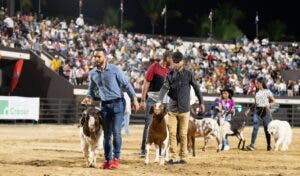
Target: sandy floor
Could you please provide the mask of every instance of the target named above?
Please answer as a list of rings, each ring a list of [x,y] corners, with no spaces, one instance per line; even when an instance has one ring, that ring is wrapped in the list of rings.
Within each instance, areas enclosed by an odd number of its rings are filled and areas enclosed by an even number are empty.
[[[0,176],[60,176],[77,175],[88,176],[111,175],[113,176],[136,175],[218,175],[284,175],[288,176],[295,175],[300,175],[300,128],[293,128],[293,142],[288,152],[267,152],[265,140],[262,127],[261,127],[256,146],[257,150],[252,152],[247,151],[236,150],[237,141],[234,136],[229,138],[232,150],[226,152],[216,153],[215,147],[216,141],[210,141],[208,149],[205,153],[200,150],[203,140],[197,139],[197,146],[196,157],[190,156],[188,165],[160,166],[154,162],[144,166],[143,159],[138,156],[142,129],[142,125],[136,125],[130,126],[131,133],[130,136],[123,136],[123,143],[120,169],[116,170],[103,170],[91,168],[84,168],[84,162],[79,143],[79,130],[76,125],[0,125]],[[249,143],[251,128],[247,128],[245,134],[247,140],[246,144]],[[102,152],[98,158],[98,164],[104,160]],[[154,157],[154,150],[152,150],[150,160],[153,161]]]

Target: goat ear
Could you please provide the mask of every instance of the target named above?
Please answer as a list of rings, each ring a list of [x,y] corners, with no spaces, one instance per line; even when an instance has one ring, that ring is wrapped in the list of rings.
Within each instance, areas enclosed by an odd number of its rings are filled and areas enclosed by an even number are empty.
[[[154,106],[151,106],[149,112],[149,114],[153,114],[154,112]]]
[[[79,121],[80,126],[83,126],[85,121],[85,116],[81,116],[80,120]]]
[[[102,126],[103,122],[103,119],[100,113],[99,114],[98,119],[99,117],[99,122]]]
[[[81,115],[81,117],[79,121],[81,127],[82,126],[83,126],[87,116],[87,112],[88,114],[87,110],[84,110]]]
[[[165,105],[163,106],[164,112],[167,112],[167,107]]]

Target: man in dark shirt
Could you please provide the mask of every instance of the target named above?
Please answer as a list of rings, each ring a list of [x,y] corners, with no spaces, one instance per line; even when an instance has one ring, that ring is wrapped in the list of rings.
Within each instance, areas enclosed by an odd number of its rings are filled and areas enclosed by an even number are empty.
[[[150,65],[147,70],[144,81],[141,99],[141,109],[145,110],[145,124],[143,132],[141,148],[141,153],[139,154],[143,157],[145,154],[145,145],[148,132],[148,128],[150,123],[152,120],[152,115],[149,114],[150,108],[157,100],[159,91],[161,88],[163,84],[165,78],[167,74],[170,70],[169,66],[171,65],[172,60],[171,55],[169,51],[165,51],[163,58],[160,62],[156,62]]]
[[[171,159],[166,163],[171,164],[178,163],[182,164],[186,164],[187,148],[187,133],[188,125],[190,114],[190,91],[191,85],[194,89],[197,97],[199,101],[201,111],[204,112],[205,109],[201,92],[192,72],[184,68],[183,56],[180,52],[176,52],[172,55],[173,63],[173,70],[168,73],[163,85],[159,93],[159,100],[160,102],[168,91],[168,97],[170,97],[167,117],[167,125],[169,130],[170,142],[170,149]],[[180,159],[181,160],[177,161],[177,138],[176,140],[177,128],[178,130],[180,146],[180,151],[179,153]]]

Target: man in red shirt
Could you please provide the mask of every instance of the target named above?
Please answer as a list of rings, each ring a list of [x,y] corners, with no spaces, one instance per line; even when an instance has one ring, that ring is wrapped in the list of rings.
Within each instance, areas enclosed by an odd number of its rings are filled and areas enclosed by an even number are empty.
[[[163,54],[163,59],[158,62],[155,62],[148,67],[145,77],[142,91],[141,102],[141,109],[145,110],[145,124],[142,139],[141,152],[140,154],[143,158],[145,155],[145,146],[148,130],[149,125],[152,120],[152,116],[149,114],[150,108],[157,100],[158,98],[159,92],[164,82],[164,80],[168,72],[170,72],[170,68],[169,68],[172,62],[171,52],[167,51]]]

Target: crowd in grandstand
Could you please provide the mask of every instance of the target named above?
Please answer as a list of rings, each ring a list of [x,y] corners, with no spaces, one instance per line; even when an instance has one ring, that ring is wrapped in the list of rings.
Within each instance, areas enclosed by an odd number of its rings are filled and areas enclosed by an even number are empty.
[[[123,69],[137,91],[141,91],[145,72],[149,63],[157,61],[161,59],[165,50],[179,51],[185,55],[187,68],[194,70],[195,76],[200,86],[202,92],[215,94],[221,90],[223,85],[227,85],[233,88],[235,94],[242,94],[253,95],[255,91],[254,79],[261,75],[266,78],[268,88],[277,96],[299,96],[300,80],[290,80],[286,81],[280,73],[283,70],[299,70],[300,62],[300,49],[297,43],[287,45],[275,44],[271,43],[267,39],[250,41],[245,37],[234,44],[202,42],[194,42],[184,41],[179,37],[163,37],[151,38],[142,34],[122,33],[114,27],[103,25],[90,25],[85,23],[83,14],[76,19],[69,22],[55,18],[54,19],[46,18],[39,20],[36,15],[30,14],[24,15],[20,13],[13,17],[0,13],[0,46],[15,48],[30,49],[38,54],[43,50],[54,50],[66,59],[65,62],[56,56],[52,60],[51,66],[53,70],[67,79],[73,84],[87,84],[88,80],[87,76],[89,71],[93,64],[91,57],[91,53],[99,46],[104,47],[111,62],[119,66]]]

